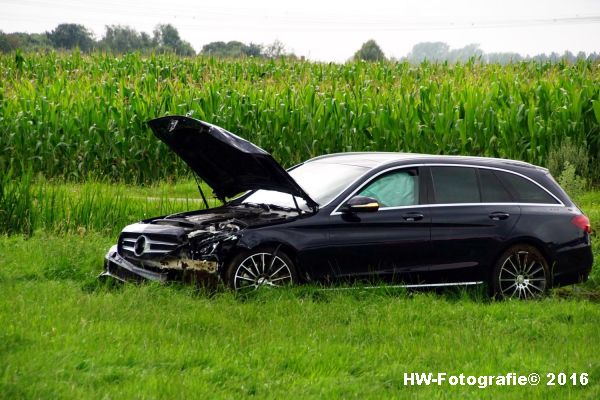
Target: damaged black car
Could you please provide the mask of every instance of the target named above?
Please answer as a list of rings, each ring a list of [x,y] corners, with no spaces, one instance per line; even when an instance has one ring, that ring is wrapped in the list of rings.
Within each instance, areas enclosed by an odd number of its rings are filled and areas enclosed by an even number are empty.
[[[171,116],[152,120],[149,124],[155,135],[166,144],[202,179],[211,187],[223,206],[152,218],[125,227],[105,258],[104,276],[123,281],[153,280],[157,281],[188,280],[210,284],[221,282],[236,290],[243,291],[308,282],[326,283],[359,281],[388,282],[409,287],[488,284],[491,292],[499,296],[525,299],[539,297],[552,287],[580,282],[587,279],[592,265],[590,222],[544,168],[517,161],[479,157],[439,156],[404,153],[340,153],[313,158],[286,171],[264,150],[224,129],[199,120],[181,116]]]

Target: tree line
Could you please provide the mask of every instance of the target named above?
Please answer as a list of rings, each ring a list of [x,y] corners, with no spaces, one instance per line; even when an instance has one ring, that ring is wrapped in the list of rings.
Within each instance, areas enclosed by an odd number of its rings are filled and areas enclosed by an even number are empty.
[[[565,61],[574,63],[580,60],[596,61],[600,61],[600,54],[595,52],[588,54],[582,51],[575,54],[568,50],[561,54],[554,52],[548,55],[544,53],[531,56],[523,56],[515,52],[496,52],[486,53],[480,48],[478,44],[469,44],[463,47],[455,49],[451,49],[447,43],[441,42],[422,42],[413,46],[412,50],[405,56],[397,59],[391,58],[392,61],[408,62],[418,64],[425,61],[432,62],[448,62],[453,63],[460,62],[464,63],[473,60],[486,63],[495,63],[504,64],[523,61],[556,62]],[[354,60],[375,61],[385,60],[386,56],[377,43],[373,40],[369,40],[363,44],[359,50],[353,56]]]
[[[196,52],[190,43],[181,38],[177,29],[171,24],[158,24],[151,34],[140,32],[128,26],[116,25],[107,25],[103,37],[97,40],[92,31],[80,24],[64,23],[58,25],[54,30],[41,33],[24,33],[20,32],[8,33],[0,32],[0,52],[8,53],[19,49],[23,51],[70,50],[77,48],[82,52],[99,51],[109,51],[120,54],[132,52],[153,53],[171,52],[184,56],[195,56]],[[284,45],[276,39],[273,43],[267,45],[252,43],[247,44],[237,41],[223,42],[219,41],[210,43],[202,47],[200,54],[211,55],[217,57],[239,57],[248,56],[269,58],[294,55],[287,52]]]
[[[189,42],[182,40],[177,29],[169,24],[160,24],[156,26],[151,35],[145,32],[139,32],[127,26],[115,25],[106,26],[105,34],[101,39],[96,40],[92,31],[80,24],[64,23],[58,25],[54,30],[41,33],[5,33],[0,31],[0,51],[9,52],[19,49],[26,51],[40,51],[52,49],[61,50],[69,50],[77,48],[84,52],[96,50],[103,50],[124,53],[136,51],[173,52],[183,56],[195,55],[195,51]]]
[[[133,52],[149,53],[154,52],[160,53],[169,52],[184,56],[195,56],[196,52],[190,43],[181,38],[177,29],[170,24],[158,24],[152,33],[140,32],[128,26],[118,25],[107,25],[103,37],[96,39],[92,31],[80,24],[64,23],[58,25],[54,30],[41,33],[5,33],[0,30],[0,52],[11,52],[19,49],[24,51],[69,50],[77,48],[84,52],[95,51],[108,51],[119,54]],[[514,52],[498,52],[486,53],[476,44],[470,44],[453,50],[446,42],[422,42],[413,46],[412,50],[406,56],[399,58],[390,58],[391,61],[418,63],[425,61],[434,62],[467,62],[473,59],[480,62],[505,64],[513,62],[526,61],[554,62],[565,61],[574,63],[580,60],[600,61],[600,54],[580,52],[576,54],[566,50],[562,55],[557,53],[523,56]],[[277,40],[270,44],[245,43],[238,41],[216,41],[204,45],[198,54],[224,58],[255,57],[269,58],[286,57],[297,58],[294,54],[287,51],[283,43]],[[379,45],[373,40],[368,40],[355,52],[353,60],[378,61],[387,59]]]

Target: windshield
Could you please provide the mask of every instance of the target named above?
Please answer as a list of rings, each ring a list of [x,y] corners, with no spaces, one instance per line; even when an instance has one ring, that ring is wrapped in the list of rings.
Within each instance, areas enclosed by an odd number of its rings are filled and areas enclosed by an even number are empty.
[[[353,181],[365,172],[368,168],[359,166],[342,164],[333,164],[322,162],[308,162],[297,167],[289,171],[290,175],[315,202],[320,205],[326,204],[333,199],[346,187]],[[248,203],[271,204],[283,207],[296,208],[291,194],[267,190],[257,190],[245,199],[242,203]],[[299,197],[295,197],[299,206],[303,209],[309,209],[304,200]]]

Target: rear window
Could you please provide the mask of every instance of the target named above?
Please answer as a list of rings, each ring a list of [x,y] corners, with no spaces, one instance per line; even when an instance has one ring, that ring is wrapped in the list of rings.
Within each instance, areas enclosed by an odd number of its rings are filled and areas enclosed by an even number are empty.
[[[505,203],[514,201],[510,194],[497,176],[494,171],[486,169],[479,169],[482,202],[487,203]]]
[[[496,171],[497,176],[500,178],[504,185],[508,187],[514,197],[516,202],[525,203],[558,204],[558,202],[555,198],[539,186],[529,180],[517,175],[500,171]]]
[[[440,204],[465,203],[480,203],[480,196],[475,168],[463,167],[432,167],[431,171],[433,183],[435,199],[435,203]]]

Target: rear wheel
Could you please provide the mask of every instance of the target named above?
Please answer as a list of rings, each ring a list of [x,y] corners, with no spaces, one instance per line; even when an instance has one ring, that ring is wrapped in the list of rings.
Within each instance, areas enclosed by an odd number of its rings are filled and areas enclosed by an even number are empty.
[[[252,291],[262,287],[276,288],[292,284],[297,281],[296,270],[290,258],[283,252],[277,249],[267,248],[250,251],[246,251],[242,252],[232,259],[226,271],[226,280],[228,285],[235,290],[242,292]]]
[[[495,266],[492,278],[493,291],[496,296],[501,298],[530,299],[542,297],[546,292],[549,286],[549,279],[550,275],[547,262],[539,250],[532,246],[528,245],[515,245],[506,250],[499,259]]]

